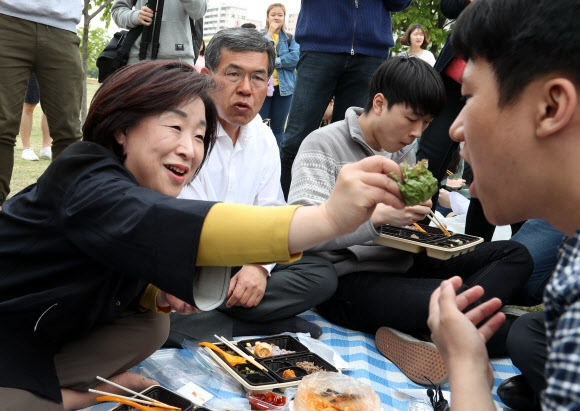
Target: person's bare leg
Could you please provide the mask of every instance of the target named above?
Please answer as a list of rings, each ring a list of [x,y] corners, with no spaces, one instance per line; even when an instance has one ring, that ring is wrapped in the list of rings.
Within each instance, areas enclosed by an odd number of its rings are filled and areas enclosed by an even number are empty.
[[[41,119],[42,141],[42,147],[40,150],[40,158],[43,159],[52,160],[52,146],[51,148],[52,139],[50,135],[47,118],[43,112]]]
[[[19,133],[23,144],[23,148],[27,148],[31,147],[31,135],[33,120],[33,114],[36,104],[32,104],[24,103],[23,108],[21,120]]]
[[[50,135],[47,119],[45,114],[43,113],[41,120],[42,142],[42,148],[51,147],[52,139]]]
[[[63,400],[63,407],[65,411],[71,411],[86,408],[98,403],[95,398],[103,394],[96,394],[89,392],[81,392],[70,389],[61,389]],[[129,372],[125,372],[109,378],[109,380],[134,391],[139,392],[153,385],[160,385],[156,381],[134,373]],[[93,389],[127,396],[132,395],[112,385],[102,382]]]

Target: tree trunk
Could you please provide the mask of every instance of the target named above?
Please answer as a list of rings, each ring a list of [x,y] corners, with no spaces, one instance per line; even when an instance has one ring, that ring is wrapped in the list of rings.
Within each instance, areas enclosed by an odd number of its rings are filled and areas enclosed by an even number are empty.
[[[114,0],[93,0],[94,5],[98,6],[96,10],[90,14],[91,0],[84,0],[83,15],[83,30],[81,51],[81,55],[83,71],[83,90],[81,112],[81,123],[84,123],[86,118],[88,105],[87,96],[87,84],[86,84],[88,64],[88,45],[90,21],[105,9],[109,7]]]
[[[88,48],[89,28],[90,24],[89,9],[89,0],[84,0],[83,15],[83,33],[81,53],[83,72],[83,89],[81,111],[81,124],[84,124],[87,114],[87,86],[86,82],[87,78],[88,58]]]

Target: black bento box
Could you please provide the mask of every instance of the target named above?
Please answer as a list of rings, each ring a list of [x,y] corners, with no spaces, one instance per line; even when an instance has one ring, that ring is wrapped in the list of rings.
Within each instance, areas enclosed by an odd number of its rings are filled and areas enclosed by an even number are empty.
[[[141,392],[141,394],[169,405],[181,408],[184,411],[190,411],[195,410],[202,411],[206,408],[194,408],[194,404],[189,400],[170,390],[161,386],[152,386]],[[121,404],[109,410],[112,411],[127,411],[132,408],[125,404]],[[133,398],[142,399],[136,396]]]

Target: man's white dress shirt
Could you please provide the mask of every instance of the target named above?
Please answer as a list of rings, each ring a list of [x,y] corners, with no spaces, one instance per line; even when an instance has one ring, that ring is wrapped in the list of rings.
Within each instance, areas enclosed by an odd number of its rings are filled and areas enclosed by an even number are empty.
[[[278,145],[271,129],[262,122],[260,117],[256,116],[250,123],[241,127],[240,134],[235,145],[219,123],[218,133],[214,147],[199,173],[192,182],[184,187],[178,198],[225,202],[250,205],[269,206],[286,205],[280,183],[281,165]],[[263,266],[270,272],[274,264]]]

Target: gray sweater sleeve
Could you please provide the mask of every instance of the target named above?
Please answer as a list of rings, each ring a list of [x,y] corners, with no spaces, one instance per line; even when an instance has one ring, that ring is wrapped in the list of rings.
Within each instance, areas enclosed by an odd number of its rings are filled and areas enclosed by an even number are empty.
[[[130,29],[139,25],[138,16],[142,6],[146,5],[147,0],[138,0],[133,8],[133,0],[115,0],[111,9],[111,14],[114,21],[118,27],[123,28]],[[191,19],[196,20],[204,16],[207,9],[207,0],[179,0],[184,10]]]
[[[186,12],[191,19],[196,20],[203,17],[205,15],[207,8],[207,0],[180,0],[181,3]]]
[[[340,154],[334,152],[336,148],[332,142],[338,140],[330,137],[326,134],[338,130],[328,126],[311,133],[302,143],[293,164],[292,171],[292,180],[288,200],[288,204],[318,205],[326,201],[334,187],[338,173],[343,165],[354,161],[338,161]],[[354,232],[316,246],[308,251],[324,251],[344,249],[350,246],[363,244],[379,236],[370,220],[363,224]]]
[[[133,0],[115,0],[111,8],[111,13],[113,20],[118,27],[125,29],[130,29],[136,27],[139,23],[138,18],[140,9],[142,5],[145,5],[145,1],[138,1],[133,9]]]

